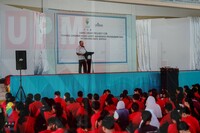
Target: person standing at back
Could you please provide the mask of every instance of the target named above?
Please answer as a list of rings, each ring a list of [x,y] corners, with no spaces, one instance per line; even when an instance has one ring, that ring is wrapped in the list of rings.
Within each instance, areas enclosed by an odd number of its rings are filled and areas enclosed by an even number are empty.
[[[80,74],[81,72],[82,74],[82,66],[83,68],[83,72],[86,73],[87,73],[87,61],[86,63],[85,53],[87,52],[84,46],[84,42],[83,41],[79,41],[79,45],[76,49],[76,54],[78,55],[79,65],[79,69],[78,69]]]

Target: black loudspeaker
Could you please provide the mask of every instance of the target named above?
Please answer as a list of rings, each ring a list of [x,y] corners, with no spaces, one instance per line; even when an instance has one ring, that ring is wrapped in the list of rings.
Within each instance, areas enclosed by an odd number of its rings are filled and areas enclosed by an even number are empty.
[[[16,51],[16,70],[26,70],[27,68],[26,54],[26,51]]]
[[[176,90],[179,86],[178,80],[179,70],[180,69],[174,68],[162,68],[160,69],[161,75],[161,89],[167,90],[169,94],[170,96],[171,94],[171,96],[176,94]]]

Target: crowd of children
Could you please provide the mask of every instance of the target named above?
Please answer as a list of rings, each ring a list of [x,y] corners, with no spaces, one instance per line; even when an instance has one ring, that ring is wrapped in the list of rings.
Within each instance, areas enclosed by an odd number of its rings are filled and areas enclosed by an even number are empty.
[[[43,97],[39,94],[28,94],[25,102],[15,101],[15,97],[13,97],[11,93],[6,93],[5,97],[5,101],[1,103],[0,116],[0,132],[4,133],[180,133],[184,132],[189,133],[200,133],[200,128],[199,124],[200,120],[200,84],[196,84],[190,87],[186,86],[176,88],[176,94],[168,94],[166,90],[162,90],[159,94],[156,89],[152,89],[147,92],[142,92],[142,88],[135,88],[130,96],[127,90],[123,91],[118,98],[112,95],[111,91],[109,89],[105,90],[101,96],[89,93],[85,98],[82,91],[77,92],[77,98],[75,99],[71,97],[69,92],[66,92],[62,98],[59,91],[54,92],[54,98]]]

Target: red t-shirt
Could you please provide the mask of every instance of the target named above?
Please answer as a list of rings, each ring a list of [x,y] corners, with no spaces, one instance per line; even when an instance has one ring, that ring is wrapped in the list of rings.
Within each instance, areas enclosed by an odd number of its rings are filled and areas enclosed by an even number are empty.
[[[143,111],[145,108],[144,103],[141,101],[135,100],[134,102],[138,104],[139,106],[139,111]],[[127,109],[131,109],[132,107],[133,102],[129,102],[131,103],[129,104]]]
[[[93,129],[97,128],[95,126],[96,122],[100,116],[101,111],[98,112],[92,115],[91,120],[92,129]]]
[[[191,133],[196,133],[200,132],[200,128],[198,120],[194,117],[192,116],[185,116],[187,117],[182,117],[182,119],[181,120],[187,123],[190,128]]]
[[[105,94],[103,94],[100,98],[100,108],[102,111],[105,103],[105,101],[108,95],[106,92]]]
[[[77,133],[89,133],[89,131],[85,131],[81,128],[77,128],[76,132],[77,130]]]
[[[83,98],[82,97],[79,97],[75,100],[77,101],[75,102],[82,103]]]
[[[113,97],[112,100],[115,106],[116,106],[119,100],[115,97]]]
[[[130,101],[128,106],[127,107],[128,110],[132,108],[133,101]]]
[[[46,121],[47,122],[49,118],[57,116],[51,112],[47,111],[44,112],[44,117]]]
[[[160,126],[166,123],[167,122],[170,124],[172,124],[172,120],[169,112],[168,114],[167,114],[162,118],[160,122]]]
[[[179,133],[177,127],[177,126],[174,122],[172,125],[171,123],[168,127],[168,133]]]
[[[109,115],[114,115],[114,111],[116,110],[116,106],[112,105],[107,105],[109,106],[105,106],[104,109],[105,110],[106,110],[111,114]]]
[[[17,127],[18,125],[20,132],[21,133],[35,133],[34,128],[35,122],[35,118],[34,118],[30,116],[26,116],[25,119],[26,117],[26,121],[22,123],[22,125],[18,123]]]
[[[76,102],[74,103],[69,103],[71,104],[67,105],[67,109],[71,112],[74,117],[76,116],[78,110],[81,106],[80,103]]]
[[[45,130],[43,131],[38,132],[40,133],[51,133],[53,131],[49,130]]]
[[[1,106],[4,112],[5,115],[6,112],[6,108],[7,104],[6,101],[3,101],[1,104]]]
[[[194,93],[194,94],[196,98],[200,99],[200,94],[197,92]]]
[[[127,97],[126,97],[122,99],[124,100],[123,101],[125,105],[125,109],[126,107],[128,110],[128,105],[133,101],[131,100]]]
[[[100,131],[97,129],[93,130],[85,131],[81,128],[77,128],[76,132],[77,130],[77,133],[104,133],[102,130],[102,132],[98,132]]]
[[[163,114],[165,111],[165,107],[166,101],[164,99],[158,98],[157,97],[157,102],[156,102],[160,107]]]
[[[38,109],[40,109],[42,107],[42,103],[40,101],[36,101],[32,103],[29,105],[29,110],[32,116],[35,117],[37,113]]]
[[[129,121],[130,121],[137,127],[139,127],[139,125],[142,119],[142,115],[141,117],[142,113],[140,112],[134,112],[130,114],[129,117]]]
[[[63,114],[67,115],[65,116],[67,117],[71,117],[70,111],[67,107],[66,105],[66,107],[63,111]]]
[[[137,100],[136,102],[139,106],[139,111],[143,111],[145,108],[144,104],[143,103],[143,102]]]
[[[139,133],[139,129],[137,129],[133,132],[135,133]]]
[[[81,106],[77,111],[76,116],[82,115],[83,116],[84,115],[88,115],[88,112],[84,109],[85,108]]]
[[[63,109],[65,109],[67,105],[66,104],[65,100],[59,97],[55,97],[57,98],[54,98],[54,100],[56,103],[60,103]]]
[[[58,128],[56,131],[50,132],[53,133],[65,133],[66,131],[66,130],[62,128]]]

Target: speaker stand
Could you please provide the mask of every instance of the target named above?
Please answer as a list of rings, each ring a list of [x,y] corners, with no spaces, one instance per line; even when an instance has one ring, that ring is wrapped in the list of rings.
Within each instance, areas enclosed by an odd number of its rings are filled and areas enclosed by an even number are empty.
[[[26,96],[24,90],[22,86],[22,81],[21,68],[20,71],[20,85],[18,90],[16,94],[16,99],[17,99],[21,102],[25,102]],[[23,99],[24,97],[24,101]],[[18,96],[19,96],[19,97],[18,98]]]

